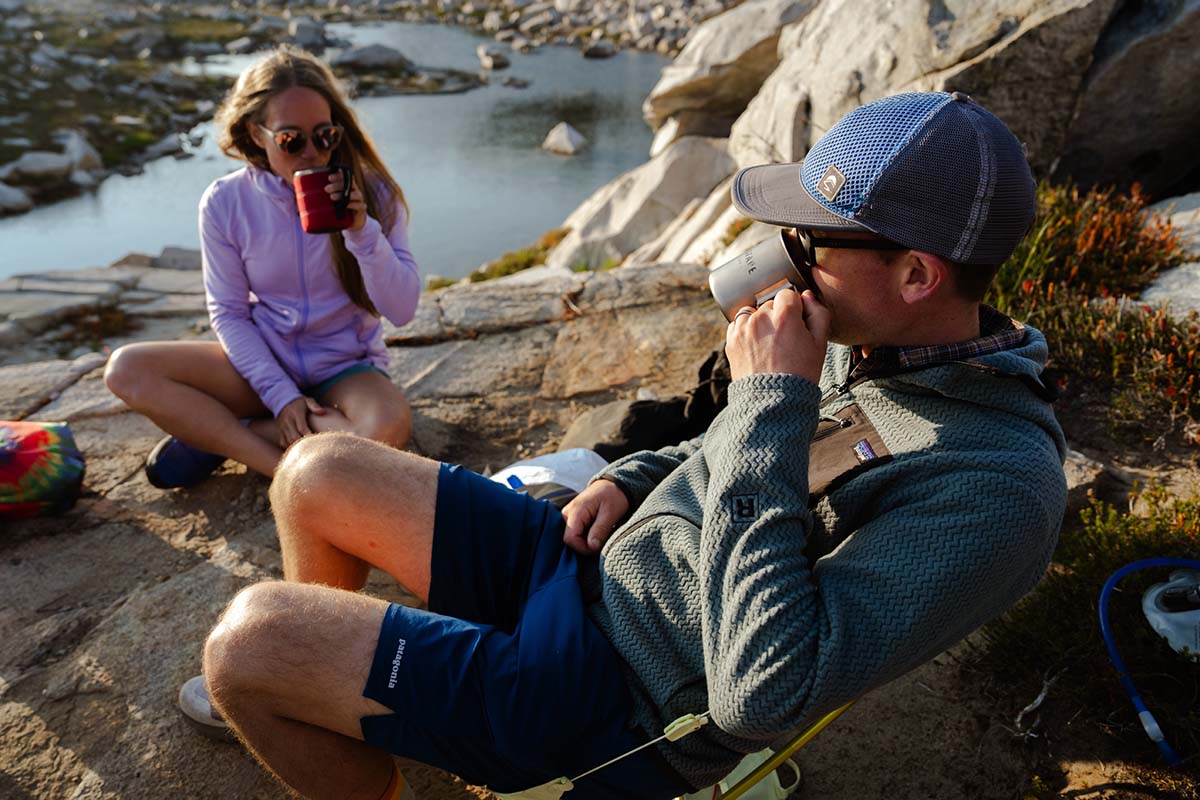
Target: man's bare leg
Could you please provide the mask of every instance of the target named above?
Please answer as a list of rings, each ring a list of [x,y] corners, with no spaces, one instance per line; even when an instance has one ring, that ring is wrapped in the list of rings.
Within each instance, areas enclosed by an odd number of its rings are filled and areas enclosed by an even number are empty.
[[[270,495],[283,557],[285,580],[320,584],[355,591],[364,586],[371,564],[387,572],[423,601],[428,599],[439,463],[349,434],[326,433],[304,438],[289,449],[277,468]]]
[[[392,756],[361,741],[360,718],[392,711],[363,696],[387,602],[325,587],[276,582],[253,585],[236,596],[206,642],[203,665],[212,699],[224,717],[268,770],[305,797],[317,800],[377,800],[389,783],[393,769]]]

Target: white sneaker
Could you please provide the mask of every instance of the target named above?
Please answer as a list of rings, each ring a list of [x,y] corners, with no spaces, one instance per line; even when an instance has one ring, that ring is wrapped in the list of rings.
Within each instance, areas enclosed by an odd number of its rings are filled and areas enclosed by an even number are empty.
[[[232,742],[237,741],[228,725],[212,705],[207,689],[205,677],[200,674],[186,681],[181,687],[179,694],[179,707],[188,722],[205,736],[221,741]]]

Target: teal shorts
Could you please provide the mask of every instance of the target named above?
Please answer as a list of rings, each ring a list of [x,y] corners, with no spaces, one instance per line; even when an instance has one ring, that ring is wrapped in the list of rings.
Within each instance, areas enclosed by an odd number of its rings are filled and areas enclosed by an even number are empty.
[[[302,388],[302,393],[319,401],[323,401],[323,397],[335,384],[348,377],[360,373],[374,370],[390,380],[388,373],[369,363],[359,363],[343,369],[331,377],[315,385]]]

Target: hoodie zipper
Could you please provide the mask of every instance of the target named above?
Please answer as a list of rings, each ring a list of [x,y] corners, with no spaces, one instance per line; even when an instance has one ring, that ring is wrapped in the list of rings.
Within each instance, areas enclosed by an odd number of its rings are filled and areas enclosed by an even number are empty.
[[[296,358],[303,385],[307,385],[311,383],[305,364],[303,353],[300,344],[301,335],[306,328],[308,316],[310,312],[306,278],[306,268],[304,250],[304,235],[298,214],[294,220],[294,230],[296,239],[297,257],[297,262],[299,266],[299,281],[301,292],[301,301],[300,318],[296,335],[293,339],[293,348]]]

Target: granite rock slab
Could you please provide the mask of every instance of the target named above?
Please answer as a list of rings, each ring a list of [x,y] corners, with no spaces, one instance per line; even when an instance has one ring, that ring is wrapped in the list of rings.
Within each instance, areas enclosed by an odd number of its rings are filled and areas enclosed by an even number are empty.
[[[70,361],[64,360],[37,362],[0,367],[0,419],[20,420],[40,409],[83,376],[102,367],[106,361],[106,356],[95,352]]]

